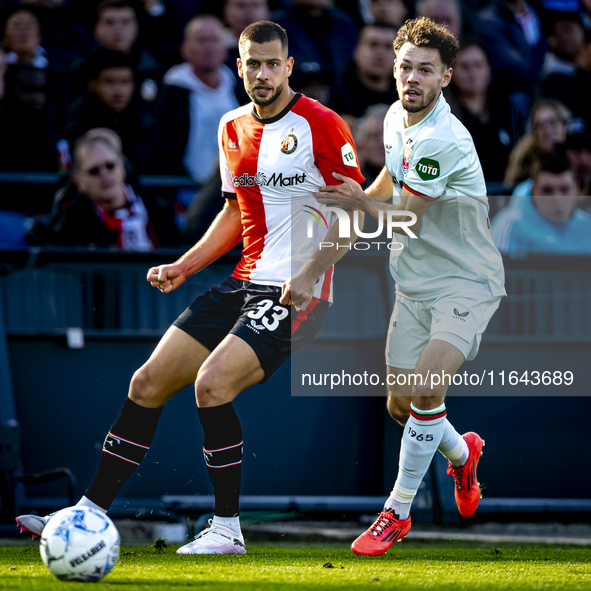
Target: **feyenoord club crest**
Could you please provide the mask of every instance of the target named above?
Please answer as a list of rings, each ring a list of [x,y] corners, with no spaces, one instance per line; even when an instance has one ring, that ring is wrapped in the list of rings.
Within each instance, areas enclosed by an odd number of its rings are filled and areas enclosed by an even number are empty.
[[[403,148],[403,152],[402,167],[404,172],[407,173],[409,169],[410,165],[411,155],[412,149],[412,145],[405,145]]]
[[[281,145],[281,152],[285,154],[292,154],[297,148],[298,142],[297,138],[294,134],[290,133],[282,140]]]

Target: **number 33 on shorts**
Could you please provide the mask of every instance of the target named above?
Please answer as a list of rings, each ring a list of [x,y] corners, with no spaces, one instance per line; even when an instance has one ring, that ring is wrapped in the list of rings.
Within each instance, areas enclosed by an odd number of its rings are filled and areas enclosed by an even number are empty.
[[[257,303],[258,309],[247,312],[247,316],[251,319],[251,323],[253,327],[259,330],[268,329],[266,330],[272,331],[276,330],[279,326],[280,321],[286,318],[289,314],[289,310],[283,306],[275,305],[274,300],[266,299]],[[261,320],[261,325],[256,321]]]

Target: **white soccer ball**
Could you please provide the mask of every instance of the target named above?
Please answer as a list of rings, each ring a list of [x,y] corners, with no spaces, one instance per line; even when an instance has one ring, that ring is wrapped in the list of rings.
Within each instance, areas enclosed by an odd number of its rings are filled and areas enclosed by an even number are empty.
[[[106,576],[113,568],[118,560],[120,547],[120,535],[110,518],[105,514],[92,508],[83,506],[74,506],[62,510],[53,515],[44,528],[40,541],[40,552],[43,561],[51,573],[61,580],[85,582],[95,582]]]

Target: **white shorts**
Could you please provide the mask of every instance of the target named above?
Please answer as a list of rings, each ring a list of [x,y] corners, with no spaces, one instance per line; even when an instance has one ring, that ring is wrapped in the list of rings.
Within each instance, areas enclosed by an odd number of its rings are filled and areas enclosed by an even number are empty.
[[[405,369],[414,369],[423,350],[430,340],[442,340],[450,343],[460,350],[466,360],[473,360],[477,355],[482,335],[492,316],[499,306],[501,297],[491,298],[490,293],[476,289],[471,291],[464,291],[462,295],[447,296],[425,301],[414,301],[399,292],[396,293],[396,301],[390,321],[386,345],[386,364],[390,367]]]

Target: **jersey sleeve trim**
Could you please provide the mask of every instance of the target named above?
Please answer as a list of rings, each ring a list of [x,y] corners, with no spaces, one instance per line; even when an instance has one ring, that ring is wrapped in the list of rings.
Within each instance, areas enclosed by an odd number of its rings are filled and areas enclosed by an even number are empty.
[[[237,197],[236,193],[222,191],[222,197],[226,199],[231,199],[236,200],[237,198]]]
[[[403,181],[402,186],[402,187],[406,189],[412,193],[413,194],[421,197],[429,201],[437,201],[440,197],[441,196],[435,197],[431,197],[417,191],[413,189],[405,183]]]

